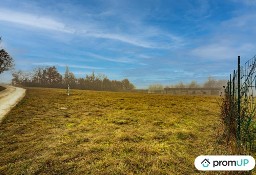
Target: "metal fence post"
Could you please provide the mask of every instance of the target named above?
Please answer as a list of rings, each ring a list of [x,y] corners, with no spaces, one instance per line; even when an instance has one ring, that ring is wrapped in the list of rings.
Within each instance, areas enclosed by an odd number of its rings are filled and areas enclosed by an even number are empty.
[[[238,131],[238,140],[240,144],[241,136],[241,118],[240,114],[241,110],[241,104],[240,106],[241,101],[240,86],[240,56],[238,56],[238,69],[237,71],[238,75],[237,79],[238,77],[238,101],[237,99],[238,105],[237,103],[238,111],[237,121],[238,129],[237,127]]]
[[[235,97],[236,93],[235,95],[235,78],[236,74],[235,76],[235,71],[234,69],[233,76],[233,81],[232,79],[233,83],[232,81],[233,85],[233,90],[232,88],[233,94],[232,93],[233,96],[233,103],[235,100],[236,95]]]
[[[232,89],[231,91],[232,87],[232,81],[231,76],[233,75],[230,74],[229,88],[229,100],[230,98],[229,102],[231,103],[231,97]]]

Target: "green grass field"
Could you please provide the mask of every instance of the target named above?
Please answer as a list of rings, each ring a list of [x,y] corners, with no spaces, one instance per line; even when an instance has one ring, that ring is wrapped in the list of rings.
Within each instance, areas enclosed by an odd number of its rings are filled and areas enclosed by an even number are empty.
[[[218,140],[221,130],[220,124],[219,97],[193,96],[178,96],[134,93],[122,93],[73,90],[68,97],[65,90],[57,89],[51,89],[29,88],[26,96],[8,115],[0,125],[0,174],[107,174],[194,174],[199,172],[194,168],[194,160],[198,155],[214,154],[219,146]]]

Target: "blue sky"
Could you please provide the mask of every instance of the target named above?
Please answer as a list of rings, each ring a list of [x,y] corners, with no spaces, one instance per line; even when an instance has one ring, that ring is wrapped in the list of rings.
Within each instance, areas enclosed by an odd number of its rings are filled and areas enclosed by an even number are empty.
[[[181,81],[186,83],[195,80],[200,83],[204,81],[210,76],[220,79],[228,79],[230,73],[236,68],[237,56],[241,55],[242,63],[254,56],[256,52],[256,10],[256,0],[179,0],[69,0],[22,0],[1,0],[0,13],[0,35],[3,39],[2,46],[14,57],[17,70],[31,71],[38,66],[56,66],[62,74],[67,64],[76,77],[83,77],[90,72],[103,73],[111,79],[119,80],[127,78],[138,88],[144,88],[151,84],[158,83],[166,85],[175,84]],[[10,81],[10,73],[0,74],[0,81]]]

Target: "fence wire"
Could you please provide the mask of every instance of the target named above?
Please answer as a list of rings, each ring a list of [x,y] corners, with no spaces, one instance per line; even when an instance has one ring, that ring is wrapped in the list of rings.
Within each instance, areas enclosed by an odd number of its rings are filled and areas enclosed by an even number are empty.
[[[238,57],[238,69],[234,70],[232,74],[230,74],[230,78],[225,89],[225,97],[223,101],[222,108],[222,114],[224,122],[226,128],[228,141],[230,141],[232,138],[236,140],[238,147],[242,148],[249,151],[256,151],[256,103],[255,99],[256,93],[256,56],[247,61],[244,66],[240,66],[240,57]]]

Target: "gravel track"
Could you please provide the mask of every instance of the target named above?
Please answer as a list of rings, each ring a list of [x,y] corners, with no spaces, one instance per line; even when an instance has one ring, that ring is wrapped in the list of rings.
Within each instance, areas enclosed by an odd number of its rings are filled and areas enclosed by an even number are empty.
[[[0,122],[2,121],[5,116],[25,95],[26,94],[26,90],[25,89],[11,86],[3,86],[7,88],[6,89],[2,91],[0,91]]]

